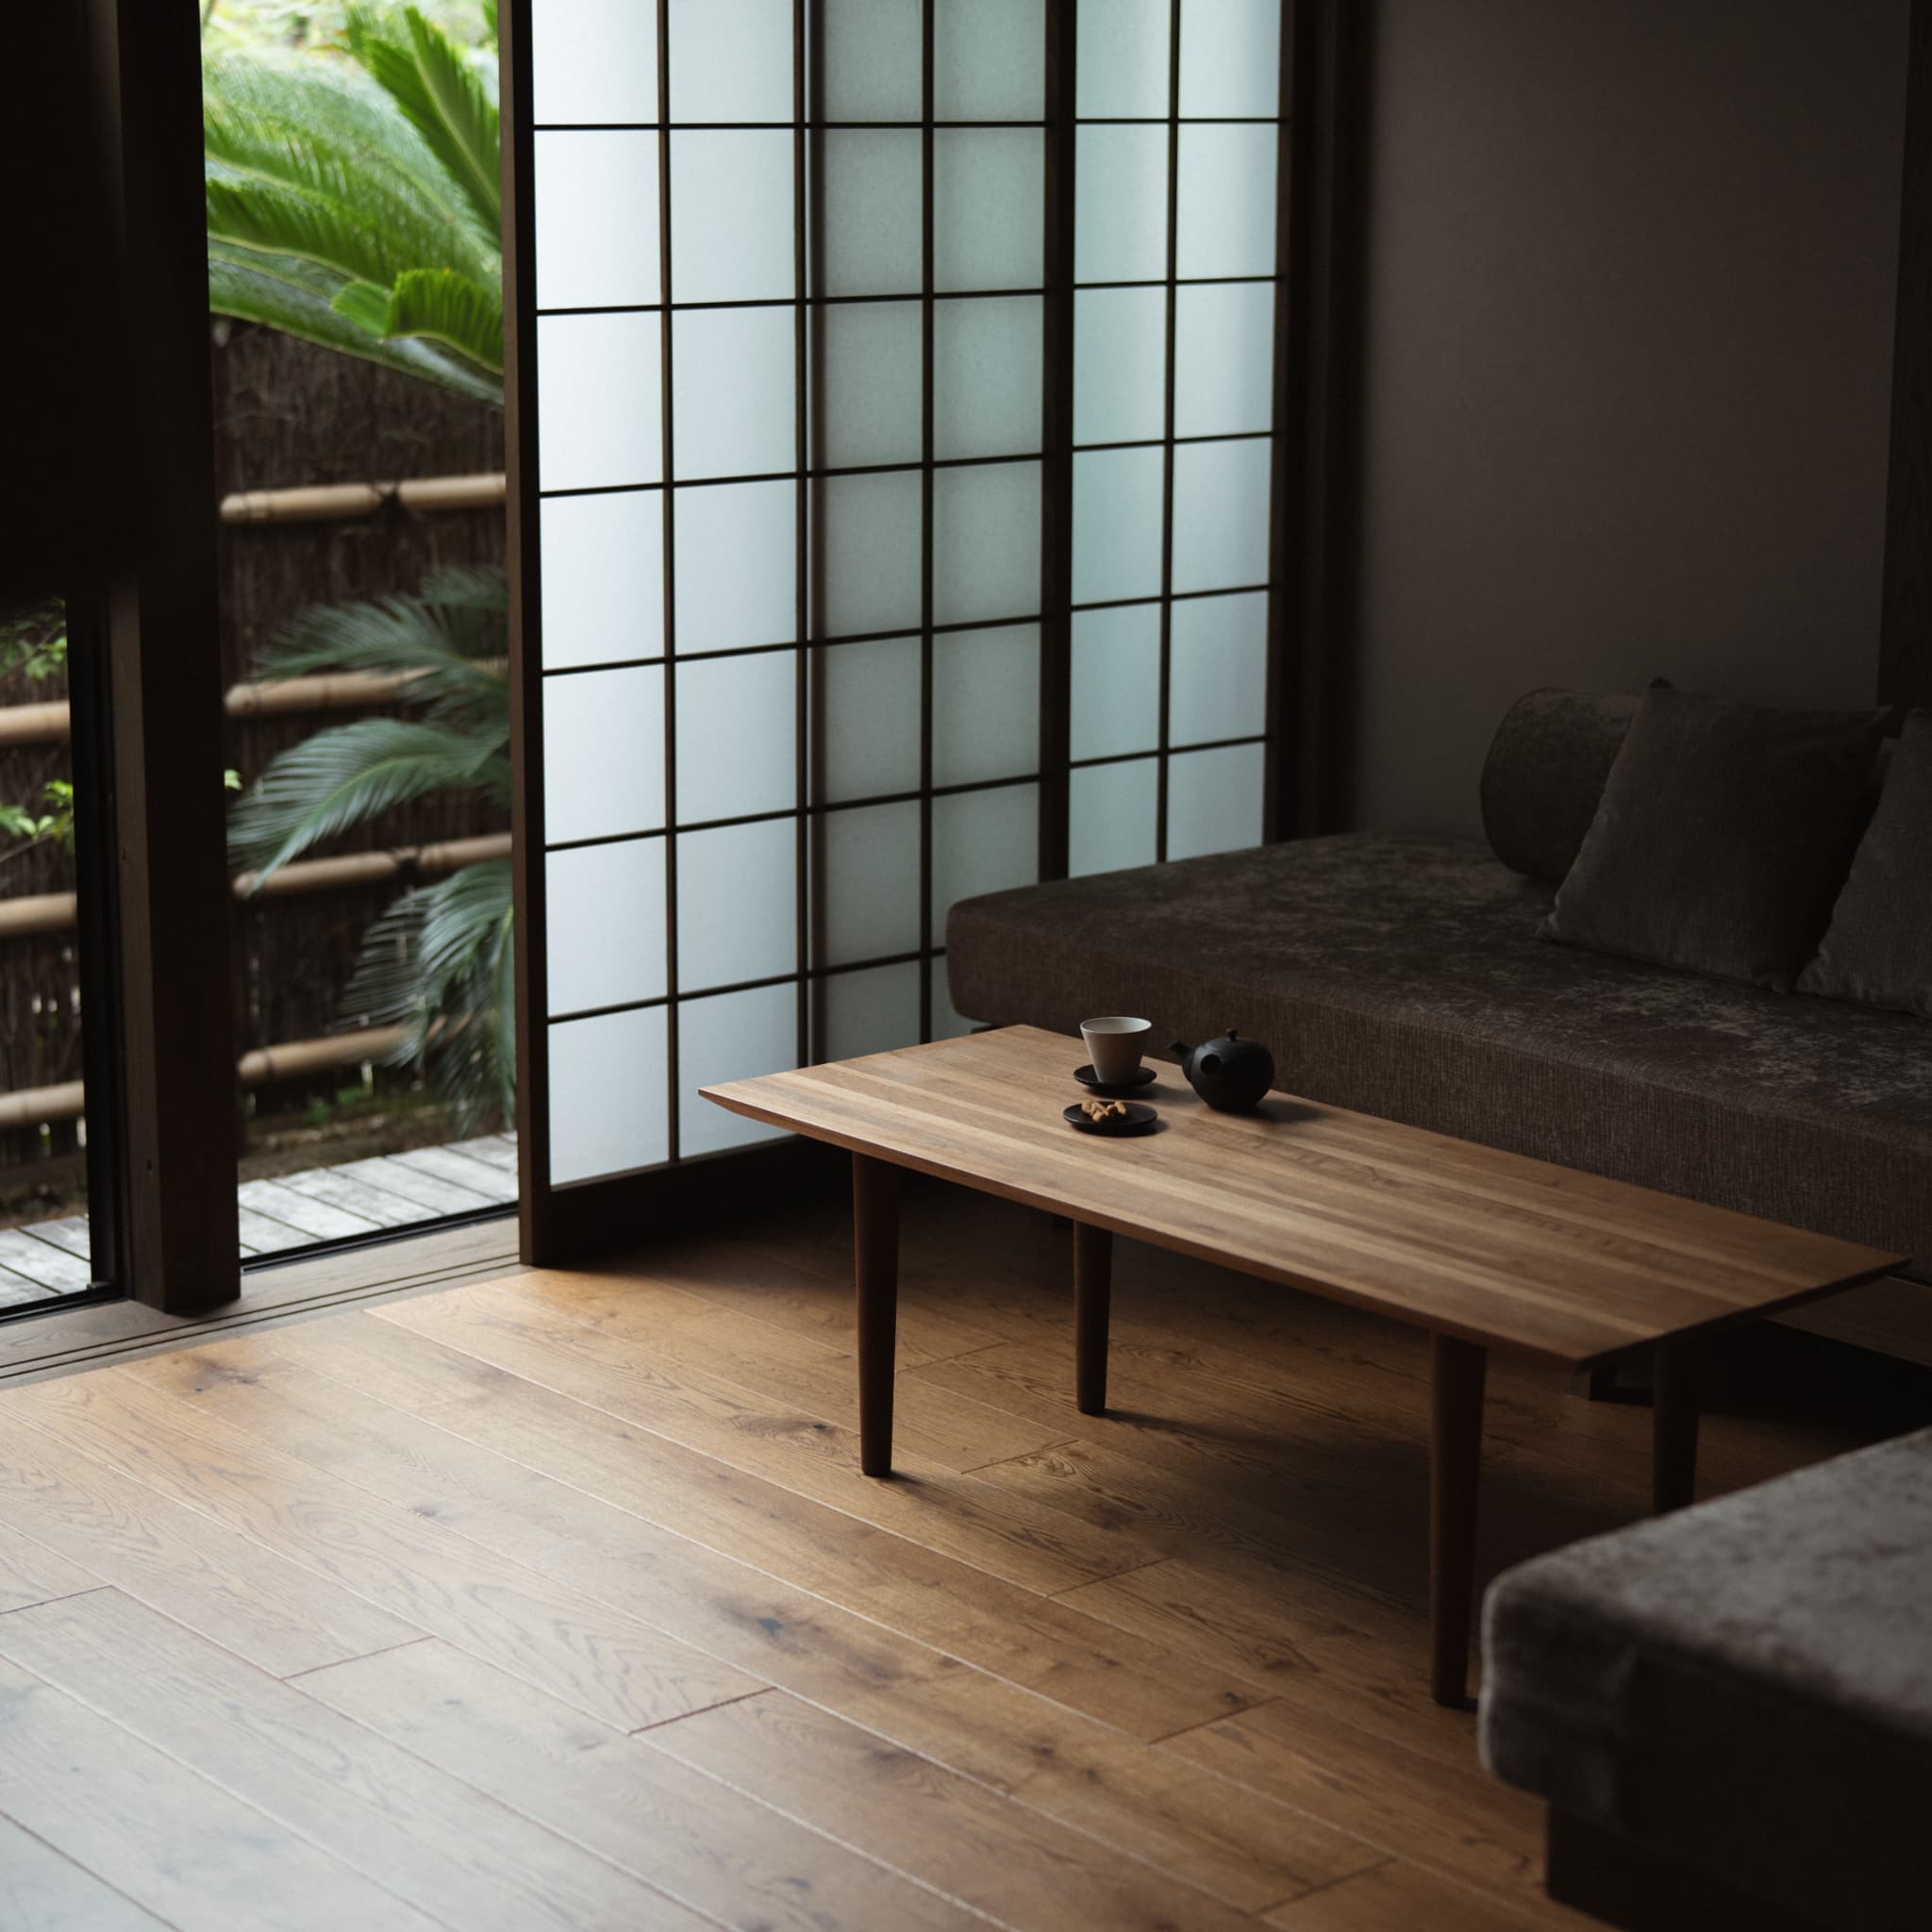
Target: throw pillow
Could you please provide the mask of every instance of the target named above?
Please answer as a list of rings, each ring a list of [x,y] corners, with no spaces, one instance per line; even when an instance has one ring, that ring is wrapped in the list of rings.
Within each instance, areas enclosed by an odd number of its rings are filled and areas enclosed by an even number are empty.
[[[1785,710],[1655,687],[1646,691],[1608,777],[1595,818],[1541,932],[1563,942],[1782,990],[1790,990],[1824,929],[1857,836],[1862,799],[1887,714]]]
[[[1932,1017],[1932,709],[1909,714],[1870,824],[1858,846],[1817,957],[1807,966],[1797,984],[1802,991]]]

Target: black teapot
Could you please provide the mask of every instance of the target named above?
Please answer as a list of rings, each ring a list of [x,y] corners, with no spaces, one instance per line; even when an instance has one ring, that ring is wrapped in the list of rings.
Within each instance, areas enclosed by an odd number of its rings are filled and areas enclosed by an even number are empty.
[[[1234,1112],[1252,1110],[1274,1082],[1274,1064],[1270,1050],[1259,1042],[1240,1039],[1232,1027],[1224,1035],[1192,1048],[1175,1040],[1169,1048],[1179,1057],[1184,1074],[1199,1096],[1212,1108]]]

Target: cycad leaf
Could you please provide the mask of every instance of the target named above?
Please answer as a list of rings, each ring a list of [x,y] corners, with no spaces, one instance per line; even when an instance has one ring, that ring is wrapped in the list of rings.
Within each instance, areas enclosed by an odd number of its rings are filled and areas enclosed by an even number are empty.
[[[361,8],[351,9],[348,24],[349,46],[355,58],[393,100],[466,196],[473,215],[489,231],[501,232],[499,112],[470,61],[451,40],[411,6],[403,15],[404,33]]]
[[[500,378],[503,367],[503,319],[500,285],[487,288],[447,270],[408,271],[398,276],[391,291],[384,336],[425,338],[462,356]]]
[[[386,338],[391,291],[380,284],[364,280],[351,280],[334,295],[331,305],[333,309],[358,329],[377,338]]]
[[[310,847],[408,800],[440,790],[481,790],[499,798],[508,793],[507,732],[492,724],[463,732],[438,724],[389,718],[373,718],[318,733],[281,755],[238,802],[229,819],[230,858],[263,878]]]
[[[423,337],[388,340],[361,329],[331,306],[341,278],[298,258],[239,252],[212,240],[209,246],[210,306],[213,312],[270,326],[337,352],[350,355],[441,386],[476,401],[502,406],[502,381]]]

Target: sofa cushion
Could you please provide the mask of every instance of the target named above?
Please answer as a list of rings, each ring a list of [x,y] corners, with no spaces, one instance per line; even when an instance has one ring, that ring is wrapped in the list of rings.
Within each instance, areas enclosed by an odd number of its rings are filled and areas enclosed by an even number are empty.
[[[1512,870],[1553,885],[1560,884],[1574,863],[1596,814],[1607,777],[1637,709],[1639,697],[1604,695],[1556,689],[1541,689],[1525,694],[1504,715],[1486,757],[1479,789],[1484,832],[1495,856]]]
[[[1485,1600],[1480,1737],[1485,1762],[1506,1780],[1823,1925],[1867,1932],[1924,1926],[1932,1891],[1932,1429],[1536,1559],[1500,1576]]]
[[[1606,783],[1597,813],[1544,928],[1545,936],[1575,945],[1789,991],[1822,936],[1852,852],[1886,714],[1784,710],[1654,687],[1645,692]]]
[[[1311,1098],[1908,1254],[1932,1258],[1932,1030],[1911,1016],[1787,996],[1537,941],[1551,890],[1508,872],[1474,841],[1352,833],[1028,888],[960,902],[948,918],[948,974],[955,1008],[984,1024],[1029,1023],[1071,1034],[1091,1013],[1141,1012],[1157,1022],[1158,1038],[1193,1040],[1232,1025],[1272,1046],[1280,1087]]]
[[[1858,846],[1818,953],[1799,979],[1799,991],[1932,1017],[1932,709],[1912,712],[1892,756],[1874,814]]]

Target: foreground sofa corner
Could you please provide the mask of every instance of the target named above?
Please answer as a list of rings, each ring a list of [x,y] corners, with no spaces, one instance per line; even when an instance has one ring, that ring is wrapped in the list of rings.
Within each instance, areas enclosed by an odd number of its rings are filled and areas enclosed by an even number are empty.
[[[1484,1761],[1496,1775],[1548,1801],[1551,1896],[1628,1927],[1700,1926],[1704,1932],[1919,1932],[1932,1918],[1932,1430],[1920,1431],[1715,1501],[1541,1557],[1500,1576],[1485,1599],[1479,1731]]]

